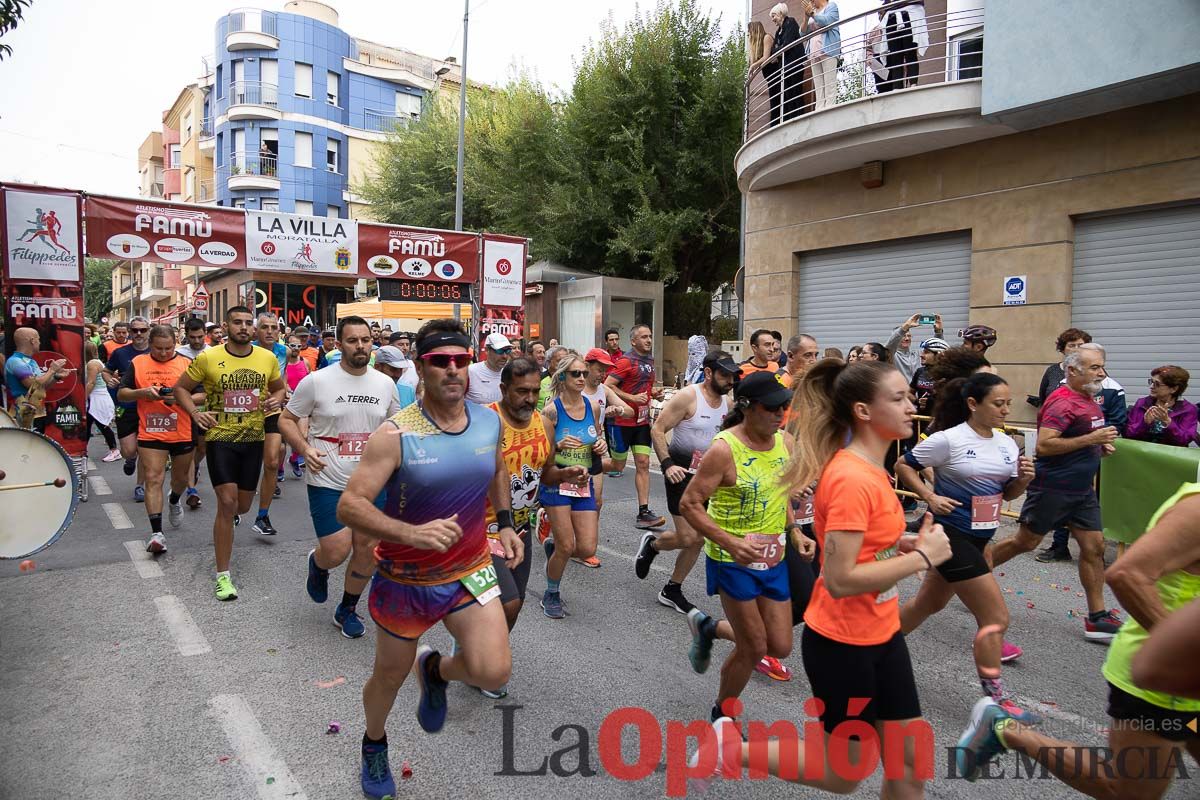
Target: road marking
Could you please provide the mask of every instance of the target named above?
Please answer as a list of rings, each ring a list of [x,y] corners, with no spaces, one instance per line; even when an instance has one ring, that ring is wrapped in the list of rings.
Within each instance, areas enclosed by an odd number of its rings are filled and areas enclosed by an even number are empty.
[[[1034,712],[1045,718],[1052,719],[1068,724],[1082,732],[1104,736],[1109,726],[1100,724],[1084,716],[1071,712],[1059,709],[1057,705],[1035,700],[1025,696],[1009,692],[1011,699],[1021,709]],[[967,677],[962,677],[962,681],[967,685],[979,688],[978,680]],[[1062,733],[1056,733],[1057,738],[1063,738]]]
[[[112,491],[108,483],[103,477],[97,475],[95,476],[89,476],[89,480],[92,492],[97,495],[111,495]]]
[[[632,556],[626,553],[598,544],[596,550],[609,555],[619,557],[627,560],[631,562],[636,562],[636,556]],[[650,568],[664,574],[671,575],[673,571],[657,563],[652,563]]]
[[[209,707],[217,715],[232,749],[243,767],[260,800],[275,800],[279,798],[292,798],[296,800],[306,800],[306,795],[268,739],[247,702],[239,695],[219,695],[209,700]]]
[[[87,464],[89,472],[97,471],[98,468],[95,462],[90,458],[87,459]]]
[[[163,577],[163,572],[160,566],[146,550],[145,541],[126,541],[124,545],[140,577],[144,579]]]
[[[211,652],[211,647],[183,604],[177,597],[169,595],[154,598],[160,617],[166,625],[173,637],[181,655],[186,656],[199,655]]]
[[[130,529],[134,527],[132,522],[123,508],[119,503],[106,503],[101,505],[107,515],[114,529]]]

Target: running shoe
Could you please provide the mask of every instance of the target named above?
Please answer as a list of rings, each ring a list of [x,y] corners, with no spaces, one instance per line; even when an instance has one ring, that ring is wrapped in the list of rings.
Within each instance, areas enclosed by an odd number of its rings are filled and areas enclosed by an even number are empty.
[[[755,668],[755,670],[777,681],[790,681],[792,677],[791,671],[777,659],[768,655],[762,658]]]
[[[705,673],[710,665],[712,648],[716,633],[716,622],[708,615],[696,607],[687,613],[688,624],[692,634],[692,643],[689,649],[688,658],[695,672],[699,674]]]
[[[1035,560],[1041,563],[1060,562],[1068,562],[1072,560],[1072,556],[1068,547],[1057,547],[1052,545],[1035,554]]]
[[[680,585],[668,583],[660,592],[657,597],[660,604],[673,609],[682,614],[689,614],[694,607],[684,596]]]
[[[278,481],[285,481],[285,471],[282,463],[278,468],[276,477]]]
[[[240,514],[234,514],[233,525],[236,529],[236,527],[240,526],[241,516]]]
[[[388,759],[388,749],[386,744],[362,744],[361,786],[364,795],[373,800],[380,800],[395,796],[396,786],[390,767]]]
[[[730,717],[721,717],[712,722],[715,736],[715,760],[712,772],[706,778],[688,778],[688,794],[698,794],[706,792],[713,781],[722,774],[722,759],[724,751],[723,741],[726,729],[733,733],[737,732],[731,727],[727,727],[727,722],[730,726],[735,723]],[[687,767],[694,769],[699,762],[700,754],[700,747],[689,758]]]
[[[274,498],[279,498],[282,496],[282,492],[281,487],[277,484],[274,490],[273,495]]]
[[[121,458],[119,450],[114,449],[109,451],[101,460],[106,463],[111,463],[120,459]]]
[[[304,463],[303,459],[298,459],[298,460],[291,462],[293,476],[298,479],[303,477]]]
[[[575,558],[573,556],[572,560],[586,567],[593,569],[601,567],[601,561],[594,555],[585,559]]]
[[[640,529],[662,528],[665,524],[665,517],[658,515],[647,507],[646,511],[639,513],[636,519],[635,526]]]
[[[334,620],[334,625],[340,629],[344,637],[351,639],[358,638],[364,635],[366,628],[354,608],[340,605],[335,611]]]
[[[431,657],[439,654],[429,646],[423,645],[418,648],[414,666],[420,692],[417,714],[418,721],[423,730],[429,733],[438,733],[444,725],[447,713],[446,687],[448,683],[440,678],[435,679],[430,675],[429,666]]]
[[[167,549],[164,535],[160,532],[158,533],[153,533],[149,540],[147,547],[147,551],[156,555],[166,552]]]
[[[188,488],[186,491],[186,503],[190,509],[195,510],[201,507],[202,501],[196,489],[192,488]]]
[[[1094,619],[1089,615],[1084,621],[1086,640],[1106,643],[1111,642],[1120,629],[1122,622],[1113,611],[1105,611],[1102,616]]]
[[[548,516],[541,508],[537,513],[538,522],[536,528],[538,541],[544,544],[551,535],[551,528]]]
[[[215,594],[218,600],[223,601],[229,601],[237,599],[238,596],[236,588],[233,584],[231,578],[227,575],[221,575],[216,578],[215,590]]]
[[[959,740],[956,752],[956,763],[958,774],[971,783],[976,780],[985,765],[1006,749],[996,730],[997,726],[1012,717],[990,697],[983,697],[973,707],[970,721]]]
[[[143,485],[138,485],[134,487],[133,496],[134,501],[138,503],[143,503],[145,500],[145,491]]]
[[[183,508],[182,503],[168,503],[168,520],[172,528],[180,528],[183,515]]]
[[[1024,710],[1018,706],[1011,697],[1006,696],[1000,699],[996,699],[998,705],[1011,717],[1023,723],[1030,724],[1038,724],[1041,720],[1041,716],[1033,712]]]
[[[129,459],[125,459],[123,466],[123,473],[127,476],[133,475],[136,470],[137,457]]]
[[[308,555],[308,576],[306,586],[307,591],[311,599],[317,603],[325,603],[328,596],[328,585],[329,571],[320,568],[315,564],[315,547]]]
[[[1014,661],[1023,655],[1023,649],[1005,640],[1002,642],[1001,655],[1000,659],[1001,663],[1008,663]]]
[[[614,478],[618,478],[623,475],[623,471],[613,471],[605,474],[609,477]]]
[[[505,684],[494,690],[480,688],[479,690],[482,695],[491,699],[503,699],[507,697],[508,693],[507,684]]]
[[[640,579],[644,579],[648,576],[652,563],[659,552],[651,546],[657,538],[654,533],[648,532],[642,535],[641,539],[635,560],[635,574]]]
[[[545,592],[541,601],[541,606],[546,616],[552,619],[564,619],[565,613],[561,597],[559,592],[550,592]]]
[[[253,531],[261,535],[268,536],[275,536],[278,532],[272,525],[268,515],[259,515],[256,519],[252,527]]]

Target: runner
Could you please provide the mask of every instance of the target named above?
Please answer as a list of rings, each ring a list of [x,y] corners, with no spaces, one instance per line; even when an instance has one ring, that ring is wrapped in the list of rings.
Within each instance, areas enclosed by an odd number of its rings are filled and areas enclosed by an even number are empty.
[[[791,610],[787,568],[783,563],[785,536],[795,525],[787,487],[778,477],[788,463],[790,443],[779,430],[784,408],[791,399],[791,392],[779,385],[772,372],[756,372],[741,380],[735,388],[736,405],[714,436],[679,502],[679,509],[690,530],[705,538],[707,593],[719,595],[735,644],[722,668],[718,694],[710,717],[713,721],[723,716],[722,703],[740,695],[763,656],[786,657],[792,650]],[[704,628],[710,650],[717,623],[694,608],[688,618]],[[705,385],[714,380],[724,383],[727,353],[717,368],[707,368]],[[698,431],[677,450],[700,447],[701,431],[709,428],[708,422],[698,421]]]
[[[279,431],[296,453],[302,453],[307,467],[308,505],[318,543],[308,554],[307,592],[315,603],[327,602],[329,572],[350,558],[345,575],[343,596],[334,613],[333,621],[346,638],[359,638],[366,630],[356,611],[357,603],[373,571],[373,550],[378,541],[342,525],[337,518],[337,506],[351,474],[360,462],[362,449],[371,433],[400,408],[393,381],[369,366],[372,344],[370,329],[363,318],[351,315],[340,320],[335,333],[343,356],[332,368],[316,371],[299,381],[279,419]],[[385,497],[381,493],[376,502],[381,508]],[[307,421],[307,434],[300,427],[302,421]]]
[[[485,405],[499,401],[501,394],[500,386],[501,372],[513,353],[513,346],[507,337],[499,333],[490,333],[485,340],[485,360],[471,365],[468,370],[468,386],[466,400]]]
[[[284,479],[283,456],[283,441],[279,428],[280,410],[265,414],[264,421],[264,441],[262,475],[259,491],[259,508],[252,530],[260,535],[273,536],[278,533],[270,521],[269,511],[273,498],[281,496],[281,490],[278,483]],[[287,365],[288,348],[279,342],[279,322],[277,317],[269,313],[260,313],[257,318],[255,345],[269,352],[276,358],[281,374]]]
[[[664,406],[651,431],[653,445],[660,462],[666,492],[668,509],[675,526],[674,531],[646,532],[642,536],[635,562],[635,573],[639,579],[646,579],[657,553],[678,550],[672,575],[658,595],[658,603],[687,615],[694,607],[683,595],[682,584],[697,560],[704,540],[681,514],[680,501],[697,470],[699,463],[718,433],[729,410],[728,394],[733,388],[740,369],[727,352],[714,349],[702,361],[702,382],[691,384],[676,392]],[[667,433],[673,433],[669,445]]]
[[[230,574],[234,526],[240,522],[240,515],[249,511],[261,472],[264,434],[264,413],[280,408],[286,389],[274,355],[251,345],[254,317],[249,308],[240,305],[229,308],[224,315],[229,341],[200,353],[174,386],[174,396],[181,410],[206,431],[209,476],[218,502],[213,528],[216,575],[215,596],[222,601],[236,600],[238,594]],[[189,394],[201,385],[205,390],[208,411],[200,411]]]
[[[1156,800],[1165,795],[1177,770],[1183,770],[1181,747],[1200,761],[1200,736],[1196,726],[1200,700],[1146,687],[1143,655],[1178,616],[1194,613],[1200,594],[1200,483],[1186,483],[1151,518],[1148,529],[1108,571],[1107,582],[1131,618],[1120,629],[1110,647],[1102,672],[1109,686],[1107,740],[1102,763],[1096,749],[1050,738],[1012,718],[987,697],[980,700],[958,746],[957,773],[973,781],[988,761],[1006,750],[1018,751],[1042,764],[1044,768],[1075,790],[1095,798],[1130,798]],[[1179,665],[1185,674],[1196,675],[1195,657]]]
[[[649,462],[652,443],[650,434],[649,407],[651,399],[662,399],[662,388],[655,388],[655,364],[652,355],[653,338],[651,328],[641,323],[630,330],[630,350],[615,361],[615,366],[606,380],[620,399],[635,410],[634,419],[616,418],[610,426],[612,474],[622,474],[629,451],[633,451],[635,466],[635,483],[639,506],[635,526],[640,529],[662,528],[666,519],[649,508]]]
[[[635,412],[618,397],[612,388],[605,383],[607,376],[614,364],[607,351],[599,348],[592,348],[584,356],[588,369],[583,396],[590,402],[598,405],[606,428],[611,424],[611,420],[616,417],[633,418]],[[601,513],[603,506],[603,490],[606,473],[602,471],[592,477],[597,514]],[[597,568],[601,566],[601,560],[595,555],[585,559],[574,557],[574,561],[590,568]],[[546,518],[544,522],[538,526],[539,541],[543,543],[549,534],[549,522]],[[539,519],[545,519],[544,513],[539,513]]]
[[[181,502],[192,468],[194,445],[191,418],[178,412],[172,389],[192,361],[176,351],[174,330],[164,325],[155,325],[149,333],[150,351],[134,358],[123,374],[118,397],[124,403],[134,403],[138,421],[137,440],[138,455],[145,474],[145,506],[151,528],[147,550],[156,555],[167,550],[162,528],[163,483],[168,457],[171,461],[171,486],[168,502],[171,528],[180,528],[183,511]],[[199,393],[195,399],[204,400]]]
[[[741,364],[741,376],[745,377],[757,371],[767,371],[773,375],[779,372],[780,366],[775,357],[777,353],[777,344],[770,330],[760,329],[753,332],[750,339],[752,356]]]
[[[378,628],[374,669],[362,692],[367,727],[362,742],[361,780],[363,792],[373,799],[395,794],[395,781],[389,766],[385,724],[398,692],[411,669],[416,675],[421,695],[416,714],[423,729],[434,734],[442,729],[447,714],[447,682],[456,681],[495,690],[507,683],[512,663],[502,605],[490,602],[501,593],[490,557],[484,518],[485,498],[493,504],[500,522],[498,534],[511,570],[523,560],[522,542],[513,529],[509,504],[510,480],[501,450],[501,426],[495,411],[464,401],[470,339],[456,320],[433,320],[423,325],[416,338],[417,367],[426,388],[421,402],[403,409],[373,433],[338,505],[338,517],[352,529],[382,540],[376,549],[378,569],[371,584],[370,609]],[[462,649],[458,655],[445,656],[417,642],[421,635],[441,620]],[[382,511],[374,504],[385,488],[388,500]]]
[[[945,562],[952,552],[944,531],[927,514],[919,537],[904,537],[905,518],[883,464],[886,451],[911,434],[913,409],[903,375],[890,364],[862,362],[850,365],[829,358],[813,368],[798,387],[796,453],[786,477],[788,486],[805,490],[815,482],[815,528],[822,555],[822,568],[806,613],[801,652],[814,697],[821,701],[825,741],[769,741],[766,746],[769,773],[780,777],[782,764],[788,779],[830,792],[852,794],[861,782],[834,770],[826,753],[835,747],[852,764],[862,763],[862,741],[837,730],[853,713],[855,722],[874,726],[883,742],[885,722],[907,725],[920,721],[920,706],[907,647],[901,630],[896,584],[904,578]],[[913,775],[914,747],[904,747],[904,765],[889,763],[883,781],[881,797],[922,797],[924,782]],[[738,735],[739,726],[725,716],[714,723],[717,747],[702,747],[693,756],[693,763],[714,764],[714,779],[727,755],[721,739]],[[685,513],[690,508],[714,446],[684,500]],[[806,769],[806,762],[816,755],[824,760],[823,768]],[[740,746],[741,766],[750,764],[749,744]],[[825,745],[831,735],[840,741]]]
[[[1098,344],[1088,342],[1064,358],[1067,384],[1052,392],[1038,413],[1036,473],[1022,507],[1017,534],[993,546],[992,567],[997,567],[1017,555],[1034,550],[1046,534],[1065,522],[1080,548],[1078,574],[1085,593],[1089,614],[1084,621],[1085,637],[1091,641],[1110,642],[1121,626],[1120,618],[1106,608],[1103,592],[1103,541],[1101,511],[1093,483],[1102,457],[1111,453],[1119,431],[1113,426],[1105,426],[1104,412],[1095,400],[1105,376],[1105,350]]]
[[[122,347],[129,343],[129,324],[124,321],[118,321],[113,323],[111,331],[112,335],[112,339],[102,341],[100,345],[101,351],[101,360],[106,362],[118,348]]]
[[[957,596],[975,617],[978,629],[973,648],[977,671],[984,693],[1016,717],[1023,714],[1008,697],[1001,678],[1001,664],[1020,657],[1021,649],[1003,640],[1010,618],[1002,593],[985,558],[985,549],[1000,526],[1000,510],[1003,502],[1019,498],[1035,475],[1033,461],[1022,456],[1013,439],[1001,432],[1011,409],[1011,394],[1007,381],[991,373],[977,373],[969,378],[953,380],[944,387],[938,401],[938,431],[909,451],[896,466],[897,476],[927,504],[937,523],[942,525],[950,541],[952,557],[927,573],[916,596],[905,602],[900,611],[902,633],[908,635]],[[919,474],[926,468],[934,469],[934,487],[927,486]]]
[[[137,472],[137,483],[134,488],[133,497],[136,502],[144,502],[144,471],[137,460],[138,450],[137,445],[138,423],[136,403],[118,403],[116,411],[116,432],[121,453],[124,458],[123,471],[127,477]],[[113,351],[105,366],[105,379],[115,396],[124,374],[135,357],[148,352],[150,323],[146,317],[136,316],[130,320],[129,327],[132,337],[130,343]]]
[[[193,456],[193,467],[189,476],[185,502],[192,511],[201,507],[202,500],[196,487],[199,479],[200,466],[204,459],[206,452],[205,432],[197,425],[191,425],[195,448]],[[209,346],[205,335],[205,324],[203,320],[193,317],[186,322],[184,330],[184,344],[178,345],[175,351],[193,360]],[[203,403],[199,407],[204,410]]]
[[[300,345],[300,338],[290,333],[287,338],[288,355],[283,374],[290,396],[303,378],[310,374],[307,364],[299,355]],[[304,477],[304,468],[303,451],[293,448],[288,460],[294,477],[298,479]],[[302,439],[307,437],[307,420],[302,420],[298,423]],[[339,359],[342,351],[337,350]],[[334,337],[336,345],[336,332]]]
[[[603,416],[599,406],[582,395],[589,367],[576,351],[566,350],[552,376],[552,399],[542,413],[546,434],[554,444],[555,465],[563,468],[578,466],[592,474],[602,471],[601,461],[607,454],[607,444],[598,431]],[[598,537],[598,512],[590,478],[582,476],[579,480],[556,486],[542,485],[539,490],[539,499],[550,521],[551,535],[543,544],[547,556],[546,573],[547,587],[541,602],[545,616],[561,620],[565,615],[560,592],[560,582],[568,562],[573,557],[585,559],[595,554]]]

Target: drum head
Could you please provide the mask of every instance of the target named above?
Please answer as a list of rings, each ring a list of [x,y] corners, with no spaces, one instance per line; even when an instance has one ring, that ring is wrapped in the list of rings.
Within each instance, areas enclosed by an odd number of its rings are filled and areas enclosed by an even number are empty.
[[[39,433],[15,428],[0,428],[0,467],[6,475],[0,487],[65,479],[65,486],[59,488],[52,485],[0,491],[0,559],[23,559],[52,545],[71,524],[78,501],[78,486],[72,462],[60,445]]]
[[[19,427],[12,417],[8,413],[8,412],[0,408],[0,428],[15,428]]]

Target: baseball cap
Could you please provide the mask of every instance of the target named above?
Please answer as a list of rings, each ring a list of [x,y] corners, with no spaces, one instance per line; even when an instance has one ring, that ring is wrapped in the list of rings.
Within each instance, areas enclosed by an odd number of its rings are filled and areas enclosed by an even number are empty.
[[[507,337],[500,333],[494,333],[488,335],[485,340],[485,346],[490,349],[497,352],[512,348],[512,343]]]
[[[736,376],[740,374],[740,367],[728,356],[720,356],[714,353],[705,356],[702,363],[703,367],[722,371],[728,374]]]
[[[409,368],[411,364],[401,351],[396,347],[390,345],[379,348],[375,353],[375,363],[400,368]]]
[[[390,334],[389,341],[390,343],[394,343],[402,339],[408,339],[410,338],[408,334],[403,332],[398,331]]]
[[[606,350],[599,348],[591,348],[586,354],[584,358],[585,362],[598,362],[609,367],[615,366],[612,359]]]
[[[290,335],[306,336],[310,335],[310,332],[306,326],[301,325],[294,328],[290,331]]]
[[[735,386],[734,391],[736,399],[745,399],[768,406],[782,406],[791,400],[792,392],[782,386],[771,372],[759,371],[742,378]]]
[[[949,349],[949,344],[944,339],[936,337],[932,337],[921,342],[920,349],[936,352],[941,352]]]
[[[210,321],[205,324],[205,329],[208,330],[218,327],[217,323],[213,322]]]

